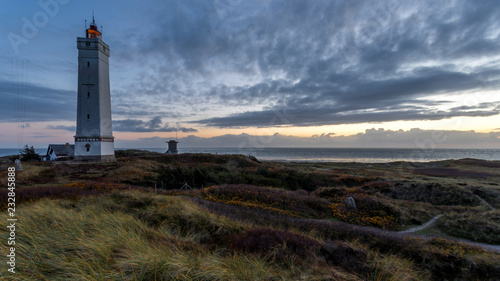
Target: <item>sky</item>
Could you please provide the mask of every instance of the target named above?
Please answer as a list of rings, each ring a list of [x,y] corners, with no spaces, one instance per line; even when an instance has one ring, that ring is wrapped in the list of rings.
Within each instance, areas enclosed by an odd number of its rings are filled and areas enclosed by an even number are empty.
[[[41,0],[37,1],[1,1],[0,50],[0,148],[17,148],[26,144],[44,148],[50,143],[73,142],[76,122],[77,57],[76,38],[85,35],[85,21],[90,22],[93,11],[104,42],[110,46],[110,74],[113,129],[116,148],[166,147],[165,141],[177,137],[180,147],[401,147],[500,148],[500,1],[460,1],[446,0],[420,1],[390,0],[386,1],[224,0],[141,1],[133,0],[86,1],[72,0]]]

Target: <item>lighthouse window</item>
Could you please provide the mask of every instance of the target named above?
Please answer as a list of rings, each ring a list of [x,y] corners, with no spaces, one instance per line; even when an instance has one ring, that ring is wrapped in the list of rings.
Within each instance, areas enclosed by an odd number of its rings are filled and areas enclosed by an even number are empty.
[[[85,146],[86,147],[86,151],[89,152],[90,150],[91,145],[87,143]]]
[[[90,117],[90,114],[87,114],[87,118],[89,121]]]
[[[90,62],[87,62],[87,68],[91,67],[90,66]]]
[[[88,92],[87,95],[88,98],[90,98],[90,92]]]

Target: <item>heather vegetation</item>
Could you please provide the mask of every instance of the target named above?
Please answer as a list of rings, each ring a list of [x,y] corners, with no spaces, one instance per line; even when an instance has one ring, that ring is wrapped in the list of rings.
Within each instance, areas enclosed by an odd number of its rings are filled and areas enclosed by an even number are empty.
[[[498,210],[480,213],[476,212],[472,212],[460,213],[454,212],[446,215],[437,222],[437,228],[447,234],[458,237],[463,237],[473,241],[484,242],[490,244],[500,245],[500,211]]]
[[[16,202],[18,219],[22,224],[18,231],[18,272],[13,280],[495,280],[500,274],[500,253],[493,250],[455,241],[453,237],[499,245],[500,222],[498,211],[494,211],[500,201],[500,189],[497,184],[500,174],[496,162],[465,160],[423,163],[358,164],[354,163],[283,163],[263,162],[248,156],[199,154],[164,155],[140,151],[118,151],[116,163],[73,164],[67,163],[25,163],[17,176]],[[423,232],[438,234],[443,237],[416,235],[398,232],[426,222],[437,215],[444,215]],[[7,192],[0,189],[0,210],[5,211]],[[1,168],[0,180],[4,187],[6,169]],[[6,229],[0,229],[0,237],[5,240],[8,234]],[[7,220],[6,213],[2,212],[0,220]],[[447,170],[453,170],[452,175],[442,174]]]

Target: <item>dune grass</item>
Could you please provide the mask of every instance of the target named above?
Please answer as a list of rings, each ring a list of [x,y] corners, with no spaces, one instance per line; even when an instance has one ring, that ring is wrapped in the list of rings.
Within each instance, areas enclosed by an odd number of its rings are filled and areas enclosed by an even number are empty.
[[[406,173],[398,178],[377,178],[392,165],[321,164],[330,171],[318,170],[315,166],[299,164],[262,163],[244,155],[216,155],[204,154],[164,155],[134,151],[125,151],[117,154],[119,162],[95,164],[64,164],[30,163],[20,180],[16,195],[18,226],[17,231],[18,275],[7,275],[0,271],[0,278],[11,280],[494,280],[500,273],[500,255],[477,248],[439,238],[424,239],[408,237],[381,229],[396,230],[424,222],[437,214],[448,213],[437,225],[443,233],[458,236],[475,235],[477,241],[496,242],[497,228],[497,212],[489,212],[493,217],[480,216],[487,210],[473,194],[479,195],[494,205],[499,197],[498,188],[478,178],[473,179],[479,187],[470,187],[460,178],[446,178],[446,185],[439,180]],[[185,191],[173,190],[158,190],[156,195],[149,187],[163,180],[166,188],[177,187],[187,181],[197,189]],[[356,210],[347,208],[343,200],[353,196],[358,206]],[[4,227],[0,231],[0,239],[6,239],[8,234]],[[0,202],[7,202],[4,188],[0,193]],[[0,207],[3,211],[7,204],[1,203]],[[4,211],[0,219],[7,220]]]
[[[18,272],[13,280],[438,280],[445,278],[476,280],[489,280],[500,271],[495,261],[499,260],[497,255],[443,240],[432,240],[428,242],[385,234],[379,230],[369,230],[341,223],[332,223],[316,220],[296,218],[246,206],[232,205],[179,196],[168,196],[136,191],[121,190],[110,193],[67,199],[46,198],[20,205],[17,210],[18,226],[16,239]],[[6,229],[0,229],[0,239],[6,239],[8,234]],[[1,213],[0,219],[7,220],[6,213]],[[2,245],[2,251],[6,251],[6,245]],[[0,276],[5,277],[5,270]]]
[[[225,217],[214,215],[202,210],[194,203],[186,199],[124,191],[107,195],[87,197],[78,201],[63,199],[44,199],[19,207],[17,215],[19,220],[17,236],[17,264],[18,272],[15,276],[9,275],[10,280],[293,280],[318,280],[319,276],[327,277],[340,276],[340,280],[357,280],[356,276],[343,271],[317,266],[309,267],[309,263],[297,267],[291,259],[285,264],[273,262],[265,256],[247,254],[241,251],[234,251],[223,246],[222,239],[243,232],[244,226]],[[5,240],[8,234],[5,229],[0,229],[0,236]],[[0,219],[6,220],[5,214],[1,214]],[[6,246],[2,245],[2,251],[6,251]],[[2,277],[6,277],[3,270]]]

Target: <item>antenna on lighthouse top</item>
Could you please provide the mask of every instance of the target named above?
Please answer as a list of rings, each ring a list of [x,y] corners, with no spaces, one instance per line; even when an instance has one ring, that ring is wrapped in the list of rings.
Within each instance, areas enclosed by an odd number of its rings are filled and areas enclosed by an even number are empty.
[[[92,14],[92,21],[89,28],[87,29],[86,27],[86,38],[101,38],[102,34],[98,29],[95,22],[94,11],[93,9]],[[101,29],[102,31],[102,27],[101,25]]]

